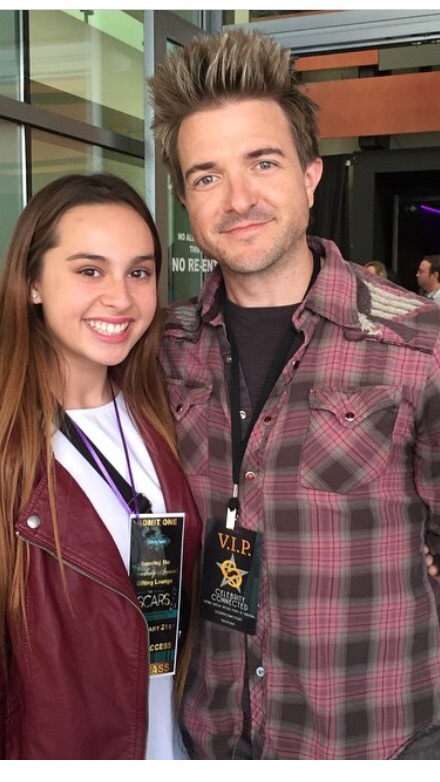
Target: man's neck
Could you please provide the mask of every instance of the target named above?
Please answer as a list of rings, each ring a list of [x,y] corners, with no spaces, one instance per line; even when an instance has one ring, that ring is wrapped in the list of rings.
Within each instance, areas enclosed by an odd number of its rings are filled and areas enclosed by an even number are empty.
[[[301,302],[308,288],[313,272],[313,254],[307,249],[307,254],[303,263],[299,267],[292,264],[291,268],[280,270],[271,269],[258,273],[242,274],[232,273],[227,269],[223,268],[223,274],[227,298],[234,303],[244,307],[276,307],[294,304]]]

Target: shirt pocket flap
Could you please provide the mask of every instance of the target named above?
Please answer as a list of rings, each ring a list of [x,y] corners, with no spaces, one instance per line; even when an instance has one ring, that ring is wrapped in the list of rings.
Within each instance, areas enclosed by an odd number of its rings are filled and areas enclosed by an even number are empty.
[[[208,405],[212,391],[212,387],[208,384],[202,383],[189,385],[185,382],[179,379],[167,378],[168,391],[170,403],[175,420],[180,421],[187,415],[189,410],[195,406]]]
[[[351,427],[361,423],[373,414],[399,405],[402,395],[402,387],[378,385],[380,386],[363,387],[354,389],[342,389],[325,388],[311,389],[309,395],[309,407],[315,410],[325,411],[333,414],[343,426]]]

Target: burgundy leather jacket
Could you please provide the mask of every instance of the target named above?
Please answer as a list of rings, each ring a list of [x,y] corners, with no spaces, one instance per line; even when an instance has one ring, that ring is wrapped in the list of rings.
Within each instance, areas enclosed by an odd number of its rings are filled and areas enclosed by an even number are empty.
[[[25,594],[27,629],[9,626],[11,660],[6,684],[2,679],[0,690],[0,756],[5,759],[144,759],[147,730],[148,633],[132,587],[119,553],[110,535],[85,494],[65,469],[56,462],[59,539],[63,563],[62,571],[57,556],[50,513],[46,474],[37,483],[31,500],[16,524],[16,535],[29,544],[29,569]],[[153,432],[144,430],[143,434],[156,468],[168,510],[186,512],[183,587],[189,592],[194,562],[200,547],[200,521],[184,474],[166,445]]]

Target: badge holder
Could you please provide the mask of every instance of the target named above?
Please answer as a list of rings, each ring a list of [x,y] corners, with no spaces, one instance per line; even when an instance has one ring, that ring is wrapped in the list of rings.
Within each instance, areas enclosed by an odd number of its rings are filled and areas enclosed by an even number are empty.
[[[148,625],[149,635],[150,675],[175,674],[181,598],[181,586],[184,521],[184,513],[168,514],[150,514],[131,514],[130,576],[141,611]]]

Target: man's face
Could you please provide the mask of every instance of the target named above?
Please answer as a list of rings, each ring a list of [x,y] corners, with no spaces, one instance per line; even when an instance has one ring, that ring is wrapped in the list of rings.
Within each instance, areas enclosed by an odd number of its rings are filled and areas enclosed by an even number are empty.
[[[416,273],[417,282],[420,288],[427,293],[429,293],[436,289],[437,275],[431,273],[431,265],[429,261],[425,259],[423,259],[420,264]]]
[[[178,137],[178,152],[184,180],[184,203],[188,212],[195,241],[206,255],[219,261],[225,274],[248,275],[293,263],[297,249],[304,250],[306,230],[314,192],[322,173],[322,161],[318,159],[302,170],[286,116],[278,104],[271,99],[244,99],[213,106],[190,115],[182,122]]]

